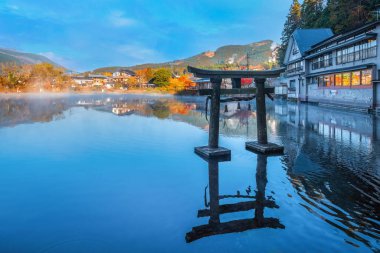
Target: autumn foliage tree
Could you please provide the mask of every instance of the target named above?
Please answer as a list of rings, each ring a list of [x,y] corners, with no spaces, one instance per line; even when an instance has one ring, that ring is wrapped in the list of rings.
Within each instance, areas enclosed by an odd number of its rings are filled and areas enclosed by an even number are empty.
[[[0,84],[1,88],[12,91],[14,90],[18,91],[25,90],[37,90],[43,88],[47,90],[54,88],[61,90],[67,87],[70,78],[64,74],[64,69],[56,67],[49,63],[42,63],[31,65],[18,65],[14,63],[9,63],[0,65]]]

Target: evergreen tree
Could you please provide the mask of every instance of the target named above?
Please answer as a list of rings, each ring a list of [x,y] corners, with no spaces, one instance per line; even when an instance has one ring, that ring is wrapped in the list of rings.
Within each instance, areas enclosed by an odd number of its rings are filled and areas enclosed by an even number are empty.
[[[304,28],[318,28],[321,24],[320,19],[322,18],[324,9],[323,6],[323,0],[304,0],[304,1],[301,7],[301,27]]]
[[[344,31],[349,30],[374,20],[372,13],[380,2],[379,0],[329,0],[325,9],[326,12],[328,12],[328,25],[332,28],[335,33],[340,33]]]
[[[279,49],[278,56],[278,63],[282,66],[284,59],[289,40],[291,36],[296,29],[300,27],[301,21],[301,6],[298,0],[293,0],[293,2],[290,8],[290,10],[286,20],[282,34],[281,41],[281,45]]]

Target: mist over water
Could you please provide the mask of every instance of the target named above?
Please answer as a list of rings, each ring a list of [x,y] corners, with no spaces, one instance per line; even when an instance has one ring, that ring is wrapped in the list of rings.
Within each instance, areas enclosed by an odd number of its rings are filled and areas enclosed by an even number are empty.
[[[193,148],[208,144],[208,122],[205,116],[205,98],[187,97],[101,94],[97,95],[23,96],[4,96],[0,98],[0,252],[253,252],[337,252],[380,252],[380,119],[370,115],[333,110],[310,105],[290,103],[283,101],[268,102],[267,121],[270,140],[285,146],[285,156],[263,158],[244,150],[245,141],[256,139],[256,118],[254,101],[250,112],[247,102],[241,104],[241,110],[233,103],[228,104],[228,112],[222,111],[220,122],[221,146],[231,149],[233,159],[211,166],[193,153]],[[223,206],[254,200],[257,209],[249,208],[249,204],[240,204],[237,211],[220,214],[220,223],[229,224],[216,235],[206,234],[211,215],[199,217],[199,210],[209,210],[214,189],[209,183],[218,178],[218,196],[240,196],[236,198],[223,197],[219,201]],[[262,220],[266,226],[257,226]],[[269,228],[276,222],[277,228]]]

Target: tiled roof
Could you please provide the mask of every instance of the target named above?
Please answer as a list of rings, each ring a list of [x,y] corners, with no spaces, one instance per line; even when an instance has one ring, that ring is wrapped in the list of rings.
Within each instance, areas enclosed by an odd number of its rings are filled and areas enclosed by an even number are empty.
[[[297,29],[293,34],[293,36],[297,44],[302,55],[308,50],[315,44],[327,39],[328,38],[334,36],[334,35],[331,29],[327,28],[324,28],[320,29]]]

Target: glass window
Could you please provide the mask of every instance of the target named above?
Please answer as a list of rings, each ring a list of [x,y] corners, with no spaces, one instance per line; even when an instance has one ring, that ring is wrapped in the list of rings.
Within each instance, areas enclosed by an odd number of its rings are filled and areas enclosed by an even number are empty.
[[[372,47],[376,46],[377,45],[377,41],[375,40],[370,40],[369,42],[369,46]]]
[[[330,86],[329,77],[330,76],[324,76],[322,77],[323,79],[323,86],[326,87]]]
[[[332,66],[333,64],[333,60],[332,53],[330,53],[329,56],[329,66]]]
[[[360,44],[356,45],[355,46],[355,59],[356,61],[361,59],[360,56],[360,52],[361,48]]]
[[[360,85],[361,81],[361,72],[359,71],[354,71],[356,72],[352,72],[352,85]]]
[[[342,76],[343,83],[342,81],[343,86],[350,86],[351,84],[351,73],[349,72],[345,73],[343,73]]]
[[[347,61],[347,49],[343,49],[345,50],[342,50],[342,63],[346,63]]]
[[[330,81],[330,86],[334,86],[335,84],[335,76],[333,75],[329,75]]]
[[[319,76],[318,79],[318,86],[323,87],[325,87],[326,86],[324,78],[324,76]]]
[[[362,73],[361,81],[362,85],[371,85],[372,83],[372,70],[368,69],[369,70],[363,70]]]
[[[348,51],[347,60],[349,62],[355,61],[354,60],[354,47],[350,47],[346,50]]]
[[[337,50],[337,55],[336,62],[337,64],[341,64],[342,62],[341,55],[342,57],[342,52],[340,49],[338,52]]]
[[[337,86],[341,86],[342,84],[342,74],[336,74],[335,77],[335,85]]]

